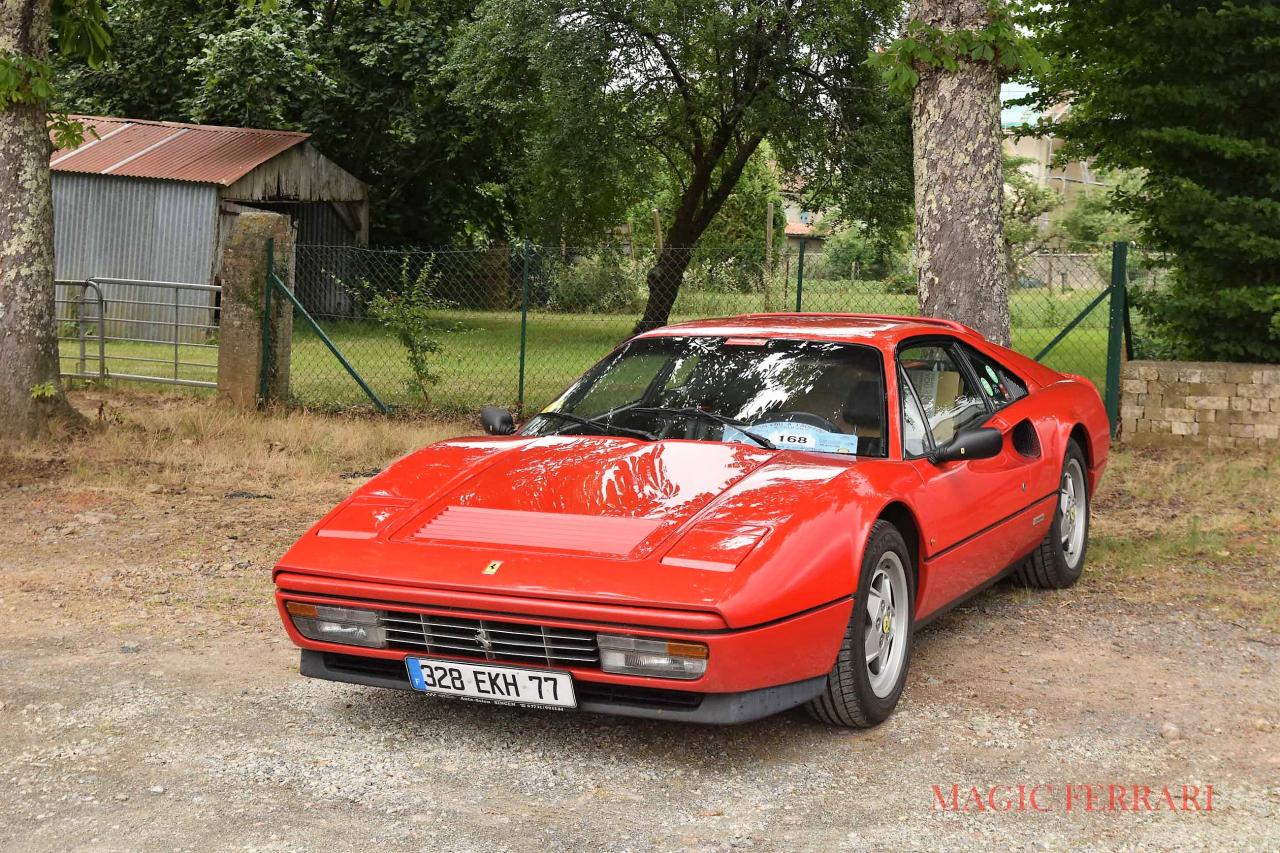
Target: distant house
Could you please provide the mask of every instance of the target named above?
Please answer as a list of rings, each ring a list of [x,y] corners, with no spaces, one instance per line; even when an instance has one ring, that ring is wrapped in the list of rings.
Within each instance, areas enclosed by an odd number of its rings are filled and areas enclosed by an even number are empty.
[[[1008,103],[1026,96],[1032,91],[1030,87],[1018,84],[1002,84],[1001,89],[1001,100],[1004,105],[1001,112],[1001,121],[1004,132],[1004,151],[1010,155],[1028,159],[1032,162],[1023,166],[1024,171],[1042,185],[1060,191],[1069,203],[1083,188],[1101,183],[1087,161],[1072,161],[1055,166],[1053,160],[1063,146],[1064,142],[1050,135],[1018,137],[1015,133],[1017,128],[1035,124],[1042,117],[1059,118],[1069,110],[1069,104],[1057,105],[1047,116],[1028,107]]]
[[[54,151],[51,158],[55,227],[55,275],[60,281],[99,278],[209,284],[218,282],[222,245],[232,219],[245,207],[283,212],[291,217],[300,242],[349,245],[367,244],[369,207],[367,186],[314,149],[307,133],[79,115],[88,132],[78,148]],[[146,301],[147,290],[121,282],[103,286],[108,299]],[[185,306],[214,309],[208,291],[182,291]],[[146,337],[156,318],[145,316],[145,306],[138,306],[137,326],[129,336]]]
[[[782,189],[786,222],[786,231],[787,253],[798,254],[801,243],[805,244],[805,253],[817,253],[823,250],[827,234],[820,227],[823,212],[808,210],[803,203],[803,187],[792,183]]]

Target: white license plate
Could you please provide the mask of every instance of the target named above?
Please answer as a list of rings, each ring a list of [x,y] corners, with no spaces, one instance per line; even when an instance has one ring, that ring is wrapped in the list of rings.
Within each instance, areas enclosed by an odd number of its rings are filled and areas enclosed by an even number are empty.
[[[567,708],[577,708],[572,676],[568,673],[546,670],[483,664],[470,664],[457,661],[415,657],[407,657],[406,666],[412,687],[419,691],[501,703]]]

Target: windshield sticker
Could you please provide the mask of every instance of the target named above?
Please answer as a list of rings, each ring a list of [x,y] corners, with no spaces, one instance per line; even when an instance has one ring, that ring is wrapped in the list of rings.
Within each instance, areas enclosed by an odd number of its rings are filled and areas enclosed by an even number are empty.
[[[780,449],[803,450],[817,452],[851,454],[857,454],[858,436],[832,432],[808,424],[792,422],[755,423],[750,428],[752,432],[768,440]],[[726,427],[725,439],[730,441],[730,436],[738,431]]]

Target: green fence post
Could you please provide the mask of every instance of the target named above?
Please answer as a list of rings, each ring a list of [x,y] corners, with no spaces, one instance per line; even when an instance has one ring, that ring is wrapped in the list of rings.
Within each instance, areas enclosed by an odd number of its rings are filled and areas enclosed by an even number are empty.
[[[796,312],[798,313],[802,311],[804,271],[806,240],[800,239],[797,273]]]
[[[365,393],[380,413],[386,414],[391,410],[378,396],[305,308],[296,295],[286,287],[280,279],[273,274],[268,279],[268,287],[279,288],[281,294],[292,307],[295,318],[301,318],[304,323],[308,325],[344,369]]]
[[[269,374],[271,366],[270,347],[270,329],[272,305],[272,297],[274,273],[274,240],[270,238],[267,242],[266,257],[266,268],[264,278],[264,304],[262,320],[260,377],[259,395],[261,404],[265,404],[269,398],[270,387]]]
[[[1126,290],[1128,242],[1115,242],[1113,247],[1112,270],[1111,274],[1106,385],[1106,407],[1113,436],[1119,428],[1120,388],[1120,377],[1126,306]]]
[[[525,240],[522,246],[522,275],[521,298],[520,339],[518,375],[517,411],[522,414],[524,406],[528,310],[529,298],[529,281],[530,247],[529,242]]]

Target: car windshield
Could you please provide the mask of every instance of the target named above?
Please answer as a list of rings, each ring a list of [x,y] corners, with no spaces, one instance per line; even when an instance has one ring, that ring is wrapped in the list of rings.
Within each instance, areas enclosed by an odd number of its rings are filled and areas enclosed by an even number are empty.
[[[525,435],[615,433],[658,439],[729,441],[819,452],[882,456],[886,453],[885,398],[881,355],[869,346],[820,341],[699,336],[642,338],[625,344],[589,372],[524,428]]]

